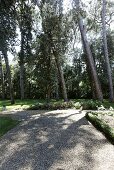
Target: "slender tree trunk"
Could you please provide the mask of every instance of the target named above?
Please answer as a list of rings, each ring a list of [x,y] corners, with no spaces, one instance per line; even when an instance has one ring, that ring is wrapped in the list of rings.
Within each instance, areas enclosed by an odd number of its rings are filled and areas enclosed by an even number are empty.
[[[20,25],[21,39],[21,49],[19,54],[19,58],[20,72],[20,88],[21,100],[25,99],[24,98],[24,46],[23,48],[24,42],[24,38],[23,34],[22,25]]]
[[[46,92],[46,97],[47,103],[49,103],[51,98],[51,90],[50,85],[47,85]]]
[[[109,85],[109,90],[110,94],[109,99],[110,97],[110,102],[113,102],[114,100],[113,84],[112,80],[112,76],[110,64],[109,59],[108,50],[107,43],[106,28],[106,23],[105,19],[106,11],[106,0],[102,0],[102,31],[103,41],[104,53],[106,66],[108,79]]]
[[[20,88],[21,96],[21,100],[25,99],[24,98],[24,64],[22,62],[20,65]]]
[[[20,9],[21,11],[20,10],[21,14],[20,17],[21,15],[20,25],[21,39],[21,47],[19,55],[19,59],[20,71],[20,88],[21,100],[23,100],[25,96],[24,95],[24,37],[23,22],[23,17],[24,5],[22,0],[21,1]]]
[[[2,92],[2,99],[4,100],[5,99],[5,95],[4,82],[4,78],[2,64],[2,58],[0,54],[0,76],[1,80]]]
[[[7,53],[5,50],[3,53],[6,66],[7,76],[10,90],[10,92],[11,104],[14,104],[15,103],[14,98],[14,91],[11,78],[11,75],[9,63]]]
[[[80,31],[83,44],[83,46],[85,50],[88,63],[90,67],[90,73],[93,79],[93,81],[95,89],[97,99],[101,101],[103,100],[103,96],[100,84],[97,73],[94,61],[92,54],[87,38],[86,32],[86,28],[83,22],[83,20],[80,14],[80,9],[79,0],[77,0],[76,3],[77,10],[78,14],[78,23]]]
[[[59,100],[59,84],[58,80],[57,69],[56,72],[56,76],[55,74],[56,78],[55,76],[56,80],[56,86],[55,93],[56,95],[55,96],[56,100]]]
[[[65,81],[63,72],[62,68],[60,64],[59,58],[55,51],[53,51],[53,52],[55,59],[56,64],[59,76],[60,82],[61,82],[62,92],[63,97],[65,102],[67,102],[68,101],[67,92]]]

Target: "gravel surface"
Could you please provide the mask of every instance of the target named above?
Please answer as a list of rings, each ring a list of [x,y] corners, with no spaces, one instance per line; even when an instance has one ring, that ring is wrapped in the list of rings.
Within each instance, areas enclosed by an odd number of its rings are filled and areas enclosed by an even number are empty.
[[[18,126],[11,130],[0,139],[0,170],[114,170],[114,146],[108,142],[106,138],[91,125],[84,117],[85,113],[83,110],[83,112],[74,110],[58,110],[56,111],[13,111],[0,113],[5,115],[9,114],[14,118],[22,121]]]

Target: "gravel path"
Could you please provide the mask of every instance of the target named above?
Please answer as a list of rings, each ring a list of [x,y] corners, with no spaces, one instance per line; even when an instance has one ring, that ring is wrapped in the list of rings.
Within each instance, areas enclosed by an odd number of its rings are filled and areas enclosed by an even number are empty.
[[[21,124],[13,129],[3,136],[0,140],[0,170],[114,170],[114,146],[109,143],[102,134],[95,129],[84,117],[85,112],[81,112],[74,110],[67,110],[61,111],[57,110],[58,111],[21,111],[7,112],[17,119],[22,120]]]

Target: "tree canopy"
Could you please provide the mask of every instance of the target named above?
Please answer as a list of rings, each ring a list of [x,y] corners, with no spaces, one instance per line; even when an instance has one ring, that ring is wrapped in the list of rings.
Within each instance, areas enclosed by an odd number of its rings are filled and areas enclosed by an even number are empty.
[[[79,0],[69,1],[70,6],[66,6],[64,0],[14,0],[10,1],[2,0],[0,3],[0,75],[0,98],[11,98],[12,103],[14,102],[14,98],[29,98],[46,99],[46,100],[63,98],[65,102],[73,98],[91,98],[101,100],[104,98],[109,98],[112,103],[114,99],[113,93],[114,79],[114,31],[113,27],[114,23],[114,9],[113,11],[114,1],[98,0],[87,0],[89,1]],[[11,56],[13,56],[13,61],[9,63]]]

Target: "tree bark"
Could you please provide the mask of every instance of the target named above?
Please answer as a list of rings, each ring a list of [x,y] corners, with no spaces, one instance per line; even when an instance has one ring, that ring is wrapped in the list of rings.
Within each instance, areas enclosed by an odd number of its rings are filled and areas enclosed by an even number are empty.
[[[11,78],[11,73],[8,59],[7,53],[5,50],[3,53],[6,66],[7,76],[10,90],[10,92],[11,104],[14,104],[15,103],[14,98],[14,91]]]
[[[90,83],[92,93],[92,97],[94,100],[98,98],[96,98],[95,88],[92,76],[91,71],[87,60],[87,56],[86,59],[87,71]]]
[[[78,13],[77,15],[78,19],[78,23],[81,35],[83,46],[85,50],[88,63],[90,67],[90,72],[91,76],[93,79],[93,81],[95,89],[97,99],[101,101],[103,100],[103,96],[100,84],[97,73],[94,61],[92,54],[87,38],[86,32],[86,28],[83,22],[83,20],[80,13],[80,9],[79,0],[76,1],[77,13]]]
[[[21,100],[25,99],[24,98],[24,64],[22,62],[20,65],[20,88],[21,96]]]
[[[20,71],[20,88],[21,100],[23,100],[25,96],[24,95],[24,37],[23,22],[23,17],[24,5],[22,0],[21,3],[20,8],[21,12],[20,10],[21,14],[20,17],[21,15],[20,25],[21,39],[21,47],[19,55],[19,59]]]
[[[56,95],[55,96],[56,100],[59,100],[59,83],[58,79],[57,68],[56,70],[56,86],[55,93]]]
[[[24,98],[24,46],[23,48],[24,44],[24,38],[23,34],[22,25],[20,25],[21,39],[21,49],[19,54],[19,58],[20,72],[20,86],[21,100],[25,99]]]
[[[0,75],[1,79],[2,93],[2,99],[4,100],[5,99],[5,95],[4,82],[4,78],[2,64],[2,58],[0,54]]]
[[[112,76],[110,64],[108,52],[107,42],[106,29],[106,23],[105,19],[106,13],[106,0],[102,0],[102,36],[103,40],[104,54],[106,66],[107,71],[107,75],[109,84],[109,91],[110,95],[109,93],[110,102],[113,102],[114,100],[113,84],[112,80]]]
[[[53,52],[55,59],[56,64],[58,72],[60,83],[61,81],[62,93],[63,97],[65,102],[68,102],[67,91],[65,81],[63,72],[62,68],[60,64],[59,58],[55,51],[53,51]]]

